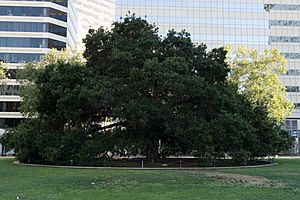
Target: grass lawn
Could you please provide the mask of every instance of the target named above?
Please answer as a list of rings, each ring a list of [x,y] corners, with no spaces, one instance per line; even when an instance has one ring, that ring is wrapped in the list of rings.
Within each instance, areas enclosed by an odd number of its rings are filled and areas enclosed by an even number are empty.
[[[279,166],[275,167],[258,169],[242,169],[210,171],[149,171],[127,170],[104,170],[60,169],[16,166],[12,163],[14,159],[0,158],[0,200],[29,199],[36,199],[40,200],[49,199],[56,199],[67,200],[80,199],[85,200],[89,199],[96,200],[108,199],[112,200],[117,199],[142,200],[140,199],[155,200],[165,199],[176,200],[208,199],[219,200],[262,200],[266,199],[275,200],[300,200],[300,159],[288,160],[278,160]]]

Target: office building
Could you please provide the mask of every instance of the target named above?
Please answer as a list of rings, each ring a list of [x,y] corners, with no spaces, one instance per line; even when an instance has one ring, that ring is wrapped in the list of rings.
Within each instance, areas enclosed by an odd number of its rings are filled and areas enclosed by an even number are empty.
[[[115,5],[115,0],[22,0],[0,0],[0,60],[4,62],[9,69],[10,77],[6,80],[2,80],[0,88],[0,128],[12,127],[18,124],[23,117],[19,111],[20,100],[19,93],[21,88],[20,84],[16,81],[16,69],[21,67],[27,62],[40,61],[45,53],[49,52],[51,48],[62,49],[66,48],[72,51],[82,50],[82,39],[88,31],[89,28],[97,28],[101,26],[109,28],[114,19]]]
[[[198,43],[204,42],[209,49],[230,44],[235,48],[242,45],[262,51],[266,48],[278,48],[287,59],[288,74],[280,78],[286,86],[290,99],[295,105],[292,115],[286,119],[285,128],[296,136],[300,128],[300,0],[5,0],[0,0],[0,59],[9,64],[11,76],[7,84],[1,86],[0,107],[0,127],[15,125],[22,117],[18,111],[19,99],[18,95],[20,88],[19,84],[15,81],[15,69],[25,62],[38,61],[52,48],[62,49],[67,48],[74,50],[82,49],[81,41],[89,28],[110,27],[113,18],[118,21],[123,19],[127,15],[135,14],[160,28],[160,35],[164,36],[170,29],[180,30],[184,29],[191,33],[193,42]]]
[[[300,0],[162,0],[116,0],[116,20],[121,20],[127,15],[135,14],[137,16],[143,18],[159,27],[160,33],[163,37],[171,28],[177,31],[184,29],[189,32],[194,43],[199,43],[203,42],[207,45],[209,49],[230,44],[234,47],[245,46],[256,49],[260,52],[267,48],[278,48],[286,58],[288,63],[288,74],[281,77],[281,79],[286,86],[289,97],[295,106],[291,116],[287,118],[284,128],[296,136],[297,133],[300,128],[300,33]]]

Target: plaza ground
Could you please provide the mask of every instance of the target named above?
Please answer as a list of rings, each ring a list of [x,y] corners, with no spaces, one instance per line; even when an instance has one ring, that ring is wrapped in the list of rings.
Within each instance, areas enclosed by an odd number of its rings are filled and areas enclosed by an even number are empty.
[[[13,164],[13,158],[0,158],[0,200],[21,199],[59,199],[63,200],[74,199],[90,199],[94,200],[103,199],[138,199],[136,200],[146,199],[161,200],[159,199],[183,200],[187,199],[220,200],[228,199],[233,200],[250,200],[254,199],[261,200],[267,199],[278,200],[286,199],[293,200],[300,200],[300,159],[282,159],[276,161],[280,164],[276,167],[249,169],[241,169],[219,170],[206,171],[200,170],[179,171],[141,170],[113,170],[91,169],[65,169],[33,167],[18,166]]]

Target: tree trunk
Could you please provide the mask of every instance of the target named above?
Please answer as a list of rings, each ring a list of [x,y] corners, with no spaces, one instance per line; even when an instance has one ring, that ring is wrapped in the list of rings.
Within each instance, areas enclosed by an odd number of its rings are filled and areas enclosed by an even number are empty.
[[[2,147],[1,152],[1,156],[4,156],[5,154],[5,148],[3,144],[2,146],[1,149]]]
[[[151,161],[152,163],[159,160],[159,147],[158,142],[154,142],[152,141],[148,143],[145,148],[146,150],[146,160]]]

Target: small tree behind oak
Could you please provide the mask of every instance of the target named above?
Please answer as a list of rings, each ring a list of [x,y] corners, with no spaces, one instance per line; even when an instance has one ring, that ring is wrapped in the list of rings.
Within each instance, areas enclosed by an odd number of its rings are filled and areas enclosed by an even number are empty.
[[[277,49],[271,50],[267,49],[260,55],[256,49],[241,47],[234,51],[229,51],[227,61],[231,70],[228,79],[231,82],[238,84],[240,93],[245,94],[255,107],[259,106],[263,106],[267,108],[269,117],[281,122],[290,114],[293,107],[293,103],[288,98],[285,86],[283,84],[280,79],[280,76],[286,74],[287,70],[286,65],[286,61]]]

